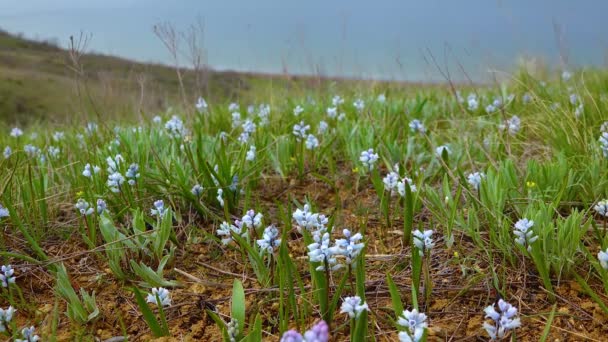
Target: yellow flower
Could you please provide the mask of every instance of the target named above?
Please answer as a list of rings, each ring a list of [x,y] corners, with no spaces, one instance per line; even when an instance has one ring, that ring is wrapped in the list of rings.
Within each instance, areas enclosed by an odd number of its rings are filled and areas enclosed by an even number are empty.
[[[76,194],[77,197],[82,197],[84,194],[84,192],[82,191],[78,191]]]
[[[356,167],[352,169],[353,174],[354,173],[358,173],[359,171],[359,169],[360,168]]]
[[[453,255],[456,259],[457,258],[459,257],[459,253],[456,251],[454,251]]]
[[[528,181],[527,180],[526,185],[528,188],[532,188],[536,187],[536,183],[532,181]]]

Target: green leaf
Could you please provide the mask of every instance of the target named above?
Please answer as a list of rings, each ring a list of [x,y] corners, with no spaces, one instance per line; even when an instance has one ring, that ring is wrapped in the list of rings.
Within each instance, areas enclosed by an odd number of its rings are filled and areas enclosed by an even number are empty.
[[[232,319],[238,321],[239,332],[240,330],[239,336],[242,336],[243,331],[245,326],[246,306],[244,289],[242,283],[237,279],[235,279],[233,285],[232,296],[231,311],[231,315]]]
[[[386,278],[389,291],[391,297],[392,305],[395,315],[395,317],[399,317],[403,313],[404,309],[402,302],[402,299],[398,289],[391,276],[390,273],[387,273]]]
[[[403,239],[404,245],[409,245],[411,241],[412,237],[413,222],[414,210],[414,201],[409,183],[406,181],[404,181],[405,185],[404,216],[404,230]]]
[[[344,272],[344,274],[337,288],[333,295],[333,297],[330,304],[328,312],[328,320],[325,321],[330,323],[333,319],[333,315],[335,312],[342,293],[349,277],[350,276],[348,272]]]
[[[549,316],[547,319],[547,322],[544,329],[540,339],[538,339],[542,342],[545,342],[549,336],[549,335],[551,328],[555,315],[557,307],[557,303],[555,303]]]
[[[165,280],[162,273],[162,269],[155,271],[151,268],[141,262],[137,264],[134,260],[130,260],[130,266],[134,273],[142,279],[141,285],[145,287],[173,287],[179,284],[175,281],[171,281]]]
[[[151,330],[153,335],[156,337],[168,336],[168,331],[164,331],[159,323],[156,318],[145,299],[141,293],[137,288],[132,288],[139,308],[142,313],[144,319],[148,326]]]
[[[604,313],[608,314],[608,307],[600,297],[599,295],[594,292],[585,280],[586,279],[582,278],[579,274],[574,273],[574,277],[584,290],[586,294],[590,296],[600,307],[604,312]]]
[[[219,316],[218,314],[208,309],[206,311],[209,316],[217,325],[221,331],[222,333],[223,339],[225,342],[229,342],[230,338],[227,331],[226,324]]]
[[[263,340],[262,337],[262,320],[259,314],[256,314],[255,320],[252,328],[249,334],[248,335],[244,340],[245,340],[249,342],[258,342]]]
[[[366,250],[364,247],[358,257],[356,268],[356,280],[357,294],[361,299],[361,301],[365,301],[365,259],[365,254]],[[357,320],[355,331],[355,339],[352,341],[366,341],[368,330],[368,311],[363,311]]]
[[[418,249],[412,244],[411,250],[412,258],[411,262],[412,264],[412,304],[414,308],[418,309],[418,302],[419,288],[421,279],[422,263],[422,258],[419,253]]]

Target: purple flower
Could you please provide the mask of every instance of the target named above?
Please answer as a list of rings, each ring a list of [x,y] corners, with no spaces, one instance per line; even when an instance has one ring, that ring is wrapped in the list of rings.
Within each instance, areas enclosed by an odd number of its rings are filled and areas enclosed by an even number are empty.
[[[304,334],[304,341],[309,342],[329,342],[329,327],[325,321],[321,321],[316,324],[309,330]]]
[[[298,332],[292,329],[284,333],[280,341],[281,342],[303,342],[304,340],[302,335]]]
[[[293,329],[285,332],[280,341],[281,342],[329,342],[329,328],[325,321],[321,321],[316,324],[309,330],[305,332],[303,337],[300,333]]]

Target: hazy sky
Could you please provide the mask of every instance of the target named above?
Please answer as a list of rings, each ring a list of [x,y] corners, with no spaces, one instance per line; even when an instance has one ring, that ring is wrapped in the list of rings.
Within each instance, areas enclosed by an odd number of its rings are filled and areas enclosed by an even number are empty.
[[[56,38],[65,45],[69,36],[84,31],[93,34],[90,48],[96,51],[146,61],[169,62],[169,55],[152,31],[152,25],[162,21],[170,22],[182,30],[201,18],[205,25],[205,44],[210,65],[217,68],[253,71],[279,72],[285,68],[292,73],[311,73],[319,66],[327,74],[394,79],[441,79],[434,67],[425,62],[429,50],[444,65],[446,45],[452,50],[447,59],[455,73],[457,60],[476,78],[482,78],[489,66],[504,70],[514,65],[518,56],[525,55],[541,56],[551,63],[559,64],[561,43],[571,65],[604,64],[607,41],[608,24],[605,17],[608,12],[608,0],[575,1],[571,0],[429,0],[407,1],[316,0],[300,1],[276,0],[197,0],[168,1],[118,0],[91,1],[81,0],[23,0],[18,2],[0,0],[0,27],[12,32],[23,32],[27,37]],[[558,44],[554,23],[560,27],[562,42]]]

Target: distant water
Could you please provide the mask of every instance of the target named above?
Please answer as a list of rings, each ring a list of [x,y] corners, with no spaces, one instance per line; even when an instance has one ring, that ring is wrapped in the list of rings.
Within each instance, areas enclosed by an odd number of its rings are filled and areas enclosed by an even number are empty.
[[[452,79],[464,79],[460,66],[475,80],[487,80],[489,68],[508,72],[522,55],[540,57],[552,66],[572,68],[583,65],[604,65],[608,43],[608,0],[460,0],[368,0],[311,0],[303,1],[281,0],[105,0],[101,1],[63,0],[0,1],[0,28],[32,38],[44,39],[55,38],[65,47],[70,35],[77,35],[81,30],[92,34],[91,50],[147,62],[170,62],[169,55],[152,31],[153,25],[161,21],[174,23],[177,29],[184,29],[202,19],[205,27],[205,45],[210,66],[219,69],[280,73],[286,71],[293,74],[317,74],[397,80],[443,80],[431,59],[432,55],[441,67],[448,66]]]

